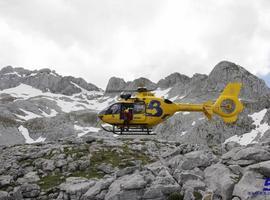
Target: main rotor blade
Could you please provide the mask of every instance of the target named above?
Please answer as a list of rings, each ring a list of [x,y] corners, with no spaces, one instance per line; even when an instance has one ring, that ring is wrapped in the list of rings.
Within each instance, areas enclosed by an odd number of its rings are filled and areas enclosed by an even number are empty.
[[[155,89],[146,89],[144,90],[140,88],[139,89],[135,89],[127,90],[126,89],[120,90],[105,90],[105,93],[122,93],[123,92],[127,93],[130,92],[128,93],[141,92],[148,92],[155,91]]]

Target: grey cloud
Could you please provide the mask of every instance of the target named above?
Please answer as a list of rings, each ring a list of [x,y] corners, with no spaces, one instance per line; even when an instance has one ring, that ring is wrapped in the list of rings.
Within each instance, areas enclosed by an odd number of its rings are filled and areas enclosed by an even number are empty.
[[[71,75],[80,76],[100,86],[104,87],[110,76],[120,76],[127,80],[144,76],[155,81],[175,71],[191,76],[195,73],[209,73],[213,66],[222,60],[230,60],[248,68],[251,72],[264,75],[270,72],[269,60],[270,46],[270,14],[270,5],[268,0],[255,1],[251,0],[225,0],[221,1],[211,0],[200,1],[196,0],[172,0],[168,1],[162,0],[82,0],[78,1],[72,0],[29,0],[25,1],[17,0],[0,0],[0,66],[11,65],[33,68],[50,67],[65,75]]]

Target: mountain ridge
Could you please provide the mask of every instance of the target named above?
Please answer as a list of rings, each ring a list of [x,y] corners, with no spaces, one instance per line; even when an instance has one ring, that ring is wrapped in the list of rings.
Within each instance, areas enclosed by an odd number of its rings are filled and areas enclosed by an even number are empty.
[[[253,75],[243,68],[231,62],[223,61],[216,65],[209,75],[195,73],[191,78],[187,76],[176,72],[169,75],[155,83],[143,77],[127,82],[124,79],[113,77],[109,80],[107,87],[105,91],[102,91],[97,87],[81,78],[75,78],[70,76],[62,77],[54,71],[49,69],[35,70],[26,70],[22,68],[18,68],[6,67],[0,70],[0,88],[5,88],[0,91],[0,116],[2,120],[0,123],[0,132],[2,132],[0,144],[9,143],[22,143],[25,139],[21,131],[27,129],[29,135],[35,139],[40,137],[52,140],[58,137],[62,137],[74,135],[82,135],[92,130],[98,130],[99,124],[100,123],[96,117],[96,113],[108,106],[117,101],[118,94],[106,95],[106,90],[134,89],[143,85],[149,88],[155,88],[156,95],[160,97],[162,96],[176,102],[199,103],[214,99],[218,96],[227,83],[233,81],[243,81],[244,83],[240,98],[246,100],[244,113],[240,115],[239,120],[232,128],[226,126],[217,119],[210,123],[204,119],[202,113],[192,113],[185,115],[178,113],[166,121],[155,128],[158,137],[170,140],[183,141],[192,141],[197,137],[195,133],[200,133],[201,137],[196,139],[199,143],[211,143],[223,142],[230,137],[235,135],[234,127],[244,125],[248,128],[242,128],[238,130],[238,134],[243,134],[253,129],[252,121],[248,116],[255,112],[259,112],[265,108],[270,107],[269,96],[269,90],[264,81]],[[226,134],[220,139],[215,137],[223,133],[218,131],[218,134],[214,135],[211,141],[206,139],[209,131],[221,130],[226,128]],[[61,83],[61,88],[55,87],[56,83]],[[54,80],[53,84],[49,84],[49,80]],[[13,81],[6,82],[9,78]],[[25,128],[19,129],[20,125]],[[41,124],[37,128],[36,124]]]
[[[143,86],[152,89],[159,89],[163,90],[168,88],[172,88],[172,92],[168,95],[171,96],[175,93],[187,93],[198,92],[198,88],[192,86],[195,85],[200,85],[199,89],[204,92],[212,90],[222,90],[228,82],[235,81],[244,82],[244,91],[247,84],[251,88],[251,85],[255,85],[252,90],[257,90],[257,94],[248,94],[247,91],[242,92],[247,98],[254,96],[261,96],[266,90],[269,95],[270,90],[263,79],[261,79],[240,66],[228,61],[222,61],[215,65],[214,67],[208,75],[195,73],[190,77],[178,72],[174,72],[156,82],[154,82],[147,78],[143,77],[137,78],[126,82],[123,78],[115,77],[111,77],[108,82],[105,91],[112,90],[129,90],[136,89]],[[0,88],[1,90],[17,86],[19,83],[23,83],[32,86],[45,92],[49,90],[53,93],[58,93],[68,95],[72,95],[81,92],[81,89],[76,87],[73,83],[74,83],[89,91],[102,91],[102,89],[92,83],[88,82],[82,78],[77,78],[70,76],[61,76],[54,70],[46,68],[38,70],[29,70],[19,67],[5,66],[0,71]],[[177,88],[181,88],[180,92]]]
[[[110,80],[108,89],[135,89],[143,84],[147,86],[156,87],[156,96],[162,96],[177,102],[202,102],[215,99],[227,83],[233,81],[239,81],[244,82],[241,98],[245,98],[249,101],[243,101],[245,108],[235,123],[226,125],[217,115],[210,121],[204,117],[203,113],[179,112],[153,129],[157,135],[143,136],[118,136],[102,131],[99,126],[101,122],[97,118],[97,112],[116,102],[118,97],[108,95],[103,91],[87,85],[81,80],[73,77],[64,79],[61,83],[60,75],[48,69],[35,72],[36,80],[30,76],[32,72],[20,68],[12,71],[6,67],[0,74],[0,86],[5,89],[0,90],[0,161],[0,199],[40,199],[64,200],[75,199],[84,200],[89,199],[112,200],[127,199],[131,200],[144,199],[158,200],[169,199],[234,199],[233,194],[247,200],[252,196],[249,192],[255,194],[262,189],[270,170],[270,110],[269,89],[264,82],[244,69],[230,62],[222,62],[217,64],[209,75],[198,74],[188,77],[179,73],[174,73],[155,83],[145,78],[140,78],[126,82],[120,78],[114,77]],[[52,80],[56,83],[60,82],[62,86],[58,88],[48,84],[47,80]],[[4,83],[9,78],[14,81]]]

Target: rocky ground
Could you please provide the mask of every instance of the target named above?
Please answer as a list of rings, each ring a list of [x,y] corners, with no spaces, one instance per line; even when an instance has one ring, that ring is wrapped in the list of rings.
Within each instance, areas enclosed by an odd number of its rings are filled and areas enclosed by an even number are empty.
[[[154,200],[178,200],[182,199],[186,200],[199,199],[209,200],[214,199],[236,200],[240,199],[270,199],[270,194],[267,196],[262,194],[266,176],[270,178],[270,140],[260,144],[252,144],[244,146],[231,142],[221,146],[210,147],[206,145],[184,144],[148,138],[120,138],[86,135],[80,138],[67,138],[57,141],[24,145],[0,146],[0,199],[34,199],[43,200],[47,199],[70,200],[74,199],[135,200],[143,199]]]

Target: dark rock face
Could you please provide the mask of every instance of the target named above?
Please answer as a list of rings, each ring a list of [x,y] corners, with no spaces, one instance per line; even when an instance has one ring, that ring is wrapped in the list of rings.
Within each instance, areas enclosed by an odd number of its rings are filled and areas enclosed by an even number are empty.
[[[41,90],[44,92],[49,91],[53,93],[63,94],[66,95],[70,95],[81,92],[81,90],[79,87],[89,91],[99,91],[100,89],[96,86],[90,83],[87,83],[84,79],[71,77],[72,76],[63,77],[56,73],[56,72],[46,68],[47,69],[36,70],[32,71],[21,68],[15,68],[8,66],[9,67],[2,68],[0,72],[0,88],[1,90],[17,86],[22,83],[29,85],[33,87]]]
[[[190,82],[190,78],[188,76],[184,75],[181,74],[176,72],[177,73],[174,73],[168,76],[163,79],[162,79],[157,83],[158,87],[161,87],[159,88],[164,89],[175,86],[177,84],[185,85],[186,84]]]
[[[114,77],[110,78],[110,79],[107,85],[105,92],[107,91],[120,90],[124,90],[126,86],[126,81],[125,83],[124,79],[119,78],[115,77]]]
[[[139,78],[132,81],[125,82],[124,79],[119,78],[115,77],[111,77],[109,81],[106,88],[105,93],[108,92],[112,91],[131,90],[135,90],[139,87],[145,87],[148,89],[156,89],[157,87],[157,85],[148,79],[144,78]],[[114,95],[120,95],[117,93],[111,93]]]
[[[176,114],[165,122],[156,127],[156,132],[163,138],[172,140],[176,140],[194,143],[206,143],[211,146],[223,143],[228,138],[234,135],[240,135],[251,132],[252,130],[256,128],[252,120],[248,115],[258,112],[270,106],[269,96],[269,90],[264,81],[249,72],[242,67],[228,61],[224,61],[217,64],[209,75],[196,74],[187,82],[183,85],[182,83],[176,83],[168,93],[168,98],[177,97],[175,101],[191,103],[201,103],[210,100],[216,99],[224,88],[229,82],[242,82],[243,84],[240,96],[244,104],[245,109],[240,115],[238,121],[233,124],[226,124],[216,116],[211,122],[203,117],[203,114],[197,113]],[[266,114],[263,122],[268,122],[268,114]],[[262,137],[266,138],[270,134],[266,134]]]
[[[270,93],[270,89],[266,86],[265,82],[249,72],[242,67],[233,63],[226,61],[222,61],[216,65],[209,75],[207,82],[204,88],[204,90],[208,91],[211,90],[220,91],[225,87],[228,82],[239,82],[243,83],[243,88],[241,91],[241,95],[242,97],[254,99],[254,98],[264,96]]]
[[[139,87],[146,87],[148,89],[156,89],[156,87],[157,87],[155,83],[154,83],[148,79],[144,78],[139,78],[137,79],[133,80],[135,81],[131,81],[127,82],[126,90],[127,89],[137,89]]]

